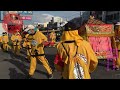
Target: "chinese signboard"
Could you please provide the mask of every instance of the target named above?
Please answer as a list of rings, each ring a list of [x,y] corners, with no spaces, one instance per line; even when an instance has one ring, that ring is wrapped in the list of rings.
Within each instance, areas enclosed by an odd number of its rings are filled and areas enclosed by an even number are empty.
[[[32,15],[33,13],[33,11],[16,11],[20,14],[25,15]]]
[[[22,20],[31,20],[33,18],[30,16],[22,16]]]
[[[18,12],[16,11],[8,11],[10,15],[11,14],[16,14]]]

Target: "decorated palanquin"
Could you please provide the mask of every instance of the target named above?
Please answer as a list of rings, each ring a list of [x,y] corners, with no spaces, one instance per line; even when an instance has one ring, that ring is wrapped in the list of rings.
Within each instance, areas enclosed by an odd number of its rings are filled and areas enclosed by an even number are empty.
[[[103,22],[99,20],[93,19],[95,18],[90,18],[84,25],[80,27],[79,32],[80,36],[82,36],[85,40],[89,41],[92,47],[98,58],[98,59],[102,59],[113,58],[116,54],[116,47],[114,35],[114,25],[112,24],[106,24]]]

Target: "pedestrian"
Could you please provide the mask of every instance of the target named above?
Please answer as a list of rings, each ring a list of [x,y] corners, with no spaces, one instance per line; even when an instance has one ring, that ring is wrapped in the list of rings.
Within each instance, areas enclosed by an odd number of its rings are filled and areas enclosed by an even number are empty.
[[[54,30],[53,28],[53,30],[50,34],[49,37],[50,35],[49,39],[50,37],[50,48],[51,46],[55,47],[56,39],[56,34]]]
[[[1,38],[1,47],[3,50],[4,51],[8,51],[8,49],[12,49],[11,48],[8,43],[9,43],[9,38],[7,32],[3,32]]]
[[[31,78],[34,74],[36,67],[36,62],[37,64],[36,59],[37,59],[42,62],[43,65],[46,70],[47,70],[48,74],[48,78],[51,79],[53,76],[51,67],[49,65],[48,61],[45,57],[44,48],[44,42],[47,41],[47,37],[41,32],[39,31],[35,31],[34,28],[36,28],[32,25],[29,25],[27,29],[25,30],[28,30],[28,34],[32,36],[31,41],[31,51],[29,51],[30,55],[30,59],[31,63],[30,61],[30,66],[28,78]]]
[[[76,26],[74,23],[70,22],[67,22],[69,23],[65,24],[65,31],[64,29],[61,39],[62,40],[58,43],[57,48],[57,54],[54,62],[55,64],[55,68],[62,73],[63,80],[64,79],[90,79],[91,77],[90,78],[90,73],[91,73],[96,69],[98,62],[97,58],[90,45],[89,42],[85,41],[80,35],[79,37],[78,30],[76,30]]]
[[[30,53],[28,52],[31,52],[31,47],[32,35],[26,34],[24,38],[24,40],[22,46],[24,48],[26,48],[27,52],[27,57],[25,57],[28,61],[29,63],[30,59]]]
[[[13,51],[15,55],[19,55],[20,54],[21,44],[22,38],[19,32],[15,32],[11,37],[11,39],[13,47]]]

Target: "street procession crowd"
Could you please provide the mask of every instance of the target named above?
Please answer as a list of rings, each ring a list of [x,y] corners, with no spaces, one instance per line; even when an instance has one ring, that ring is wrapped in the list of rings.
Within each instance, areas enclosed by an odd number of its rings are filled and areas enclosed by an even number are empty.
[[[60,41],[56,44],[56,35],[54,31],[50,33],[49,37],[51,41],[54,45],[54,49],[55,47],[57,50],[57,52],[53,61],[54,62],[54,66],[57,71],[61,72],[61,79],[91,79],[90,73],[91,74],[96,69],[98,64],[98,60],[96,55],[91,46],[89,42],[85,40],[78,34],[78,30],[76,24],[73,23],[73,22],[69,22],[64,25],[64,29],[62,33]],[[9,49],[12,49],[15,55],[19,55],[22,48],[25,48],[27,57],[26,57],[29,62],[30,60],[30,66],[29,71],[27,76],[26,74],[26,78],[31,79],[36,69],[37,60],[38,60],[42,63],[48,74],[48,78],[51,79],[55,76],[53,76],[53,71],[50,66],[48,60],[46,59],[44,51],[45,45],[47,43],[48,39],[39,29],[40,26],[38,25],[37,29],[32,25],[28,25],[26,29],[24,31],[28,32],[24,35],[21,34],[23,33],[17,32],[13,34],[12,34],[10,38],[9,37],[7,33],[8,32],[3,32],[3,34],[0,38],[1,45],[1,49],[4,51],[9,51]],[[12,43],[12,45],[9,45],[10,40]],[[116,69],[119,69],[119,65],[118,68]]]

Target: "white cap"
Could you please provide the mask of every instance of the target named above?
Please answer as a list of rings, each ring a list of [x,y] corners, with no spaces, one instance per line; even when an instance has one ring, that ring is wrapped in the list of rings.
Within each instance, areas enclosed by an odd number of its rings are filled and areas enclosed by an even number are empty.
[[[28,30],[36,28],[32,25],[28,25],[26,29],[23,31],[28,31]]]
[[[120,25],[120,21],[119,23],[118,21],[116,25]]]

